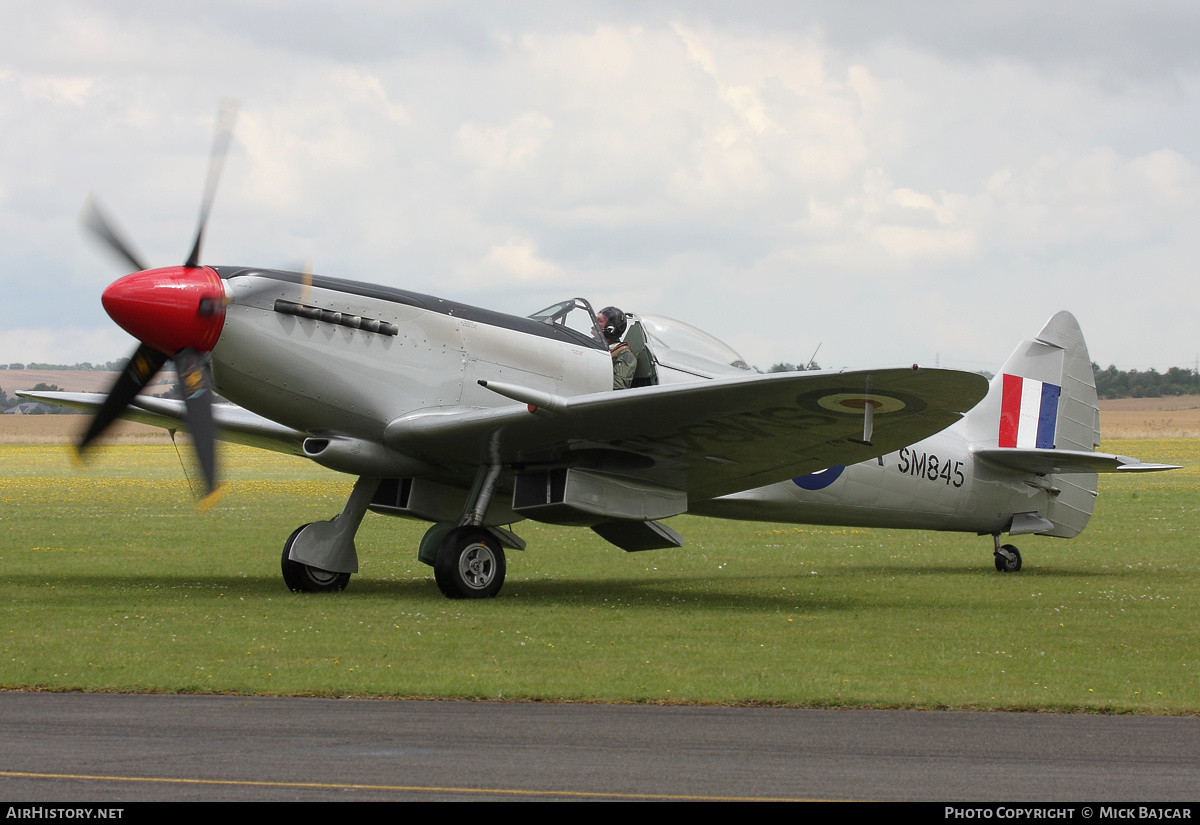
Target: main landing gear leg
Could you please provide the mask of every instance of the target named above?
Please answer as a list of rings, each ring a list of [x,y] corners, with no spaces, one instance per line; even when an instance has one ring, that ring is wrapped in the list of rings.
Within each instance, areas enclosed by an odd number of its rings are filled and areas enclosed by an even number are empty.
[[[289,589],[295,592],[320,592],[339,591],[345,588],[352,574],[359,571],[354,538],[381,479],[363,476],[358,479],[341,514],[330,520],[303,525],[294,532],[285,544],[281,562],[283,577]]]
[[[496,488],[502,469],[500,465],[481,466],[463,515],[457,527],[451,522],[435,524],[427,533],[422,545],[437,543],[434,565],[435,579],[444,596],[455,599],[495,597],[502,586],[506,570],[506,561],[503,549],[495,536],[482,525]]]
[[[1019,551],[1016,546],[1009,544],[1001,546],[998,532],[993,534],[995,566],[998,572],[1020,572],[1022,565],[1022,559]]]

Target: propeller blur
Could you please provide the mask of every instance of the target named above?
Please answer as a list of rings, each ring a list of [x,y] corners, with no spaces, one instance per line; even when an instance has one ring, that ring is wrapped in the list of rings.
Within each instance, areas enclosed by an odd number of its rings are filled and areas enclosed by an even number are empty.
[[[218,340],[224,319],[225,292],[214,270],[199,266],[202,242],[231,139],[238,106],[231,101],[224,101],[220,110],[194,244],[183,266],[148,270],[126,237],[93,197],[87,200],[81,219],[82,225],[118,258],[130,264],[136,271],[111,284],[102,295],[103,306],[113,320],[141,343],[114,384],[76,447],[81,455],[122,413],[169,360],[174,359],[185,402],[185,418],[204,478],[205,490],[200,502],[204,509],[220,498],[216,473],[212,381],[207,368],[207,357]]]

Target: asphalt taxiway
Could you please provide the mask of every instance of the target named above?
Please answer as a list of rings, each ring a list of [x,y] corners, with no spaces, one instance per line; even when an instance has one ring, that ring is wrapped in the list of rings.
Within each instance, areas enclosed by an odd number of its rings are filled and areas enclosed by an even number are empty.
[[[106,802],[164,800],[697,799],[804,799],[1154,801],[1200,800],[1200,718],[904,711],[833,711],[796,709],[154,695],[18,693],[0,693],[0,798],[10,802]]]

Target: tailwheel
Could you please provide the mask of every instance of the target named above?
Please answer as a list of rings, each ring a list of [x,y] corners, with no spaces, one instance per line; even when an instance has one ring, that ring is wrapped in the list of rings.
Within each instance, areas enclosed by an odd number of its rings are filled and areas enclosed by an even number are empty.
[[[506,562],[503,550],[494,537],[485,529],[472,526],[464,526],[453,529],[445,536],[438,550],[434,567],[436,583],[445,597],[456,599],[487,598],[495,597],[502,586],[506,570]]]
[[[283,578],[288,588],[293,592],[337,592],[345,589],[351,577],[351,573],[339,573],[325,570],[298,562],[289,558],[290,551],[297,538],[309,524],[305,524],[295,530],[286,542],[283,548],[281,565]]]
[[[1022,565],[1022,560],[1021,555],[1017,547],[1010,544],[1006,544],[996,549],[995,554],[995,566],[997,571],[1002,572],[1020,572]]]

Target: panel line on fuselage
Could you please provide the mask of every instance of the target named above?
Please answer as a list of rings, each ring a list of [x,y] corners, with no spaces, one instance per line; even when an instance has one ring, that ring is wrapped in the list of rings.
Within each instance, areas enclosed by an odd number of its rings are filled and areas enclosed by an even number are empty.
[[[311,282],[312,287],[406,305],[445,315],[581,346],[602,350],[608,349],[602,342],[592,340],[568,328],[481,308],[411,291],[335,278],[285,271],[243,267],[211,266],[223,280],[231,280],[239,277],[252,276],[296,284]]]

